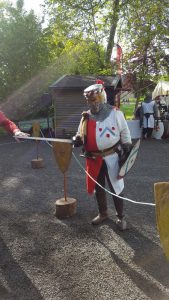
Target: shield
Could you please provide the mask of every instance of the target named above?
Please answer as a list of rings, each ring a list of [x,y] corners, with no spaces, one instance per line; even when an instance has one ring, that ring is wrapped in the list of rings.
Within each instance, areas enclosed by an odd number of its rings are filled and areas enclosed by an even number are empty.
[[[156,207],[156,216],[157,228],[160,236],[160,240],[165,254],[167,259],[169,260],[169,182],[159,182],[154,184],[154,192]]]
[[[129,155],[126,160],[121,167],[118,175],[118,179],[121,179],[122,178],[127,174],[134,164],[136,160],[140,145],[140,138],[135,144],[132,149]]]
[[[34,121],[32,125],[33,127],[33,136],[35,137],[39,137],[40,135],[40,125],[38,121]]]
[[[68,143],[59,141],[61,142],[52,142],[54,156],[57,164],[58,164],[59,168],[63,174],[64,173],[68,170],[68,168],[71,160],[72,152],[72,143],[68,142]]]

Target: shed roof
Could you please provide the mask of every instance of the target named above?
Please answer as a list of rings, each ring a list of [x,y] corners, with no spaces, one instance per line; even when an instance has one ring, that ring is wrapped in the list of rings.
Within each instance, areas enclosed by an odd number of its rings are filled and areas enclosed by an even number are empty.
[[[94,84],[98,78],[104,81],[104,86],[107,87],[114,87],[114,90],[117,86],[119,82],[120,84],[121,80],[121,79],[119,75],[117,76],[97,76],[99,77],[93,76],[89,76],[71,75],[64,75],[51,85],[48,87],[51,89],[84,89],[90,85]]]

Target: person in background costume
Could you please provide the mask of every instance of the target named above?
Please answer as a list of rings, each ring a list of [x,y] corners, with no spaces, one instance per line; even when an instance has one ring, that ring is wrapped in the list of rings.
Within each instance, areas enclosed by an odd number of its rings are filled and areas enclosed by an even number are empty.
[[[12,134],[17,138],[18,135],[27,135],[25,136],[29,135],[25,133],[20,131],[20,130],[16,125],[16,124],[12,122],[12,121],[8,119],[2,111],[0,111],[0,126],[4,128],[7,132]]]
[[[83,152],[86,159],[86,170],[101,186],[105,187],[105,179],[107,179],[111,192],[115,193],[118,196],[113,196],[113,198],[117,214],[117,219],[116,223],[120,230],[125,230],[127,226],[123,211],[123,200],[117,197],[121,195],[124,187],[124,183],[123,179],[118,179],[119,167],[120,160],[119,159],[120,155],[123,151],[123,159],[130,151],[132,146],[130,132],[123,114],[120,110],[106,103],[107,101],[103,85],[99,81],[99,84],[95,84],[89,87],[84,90],[84,95],[87,101],[89,108],[88,112],[83,112],[77,134],[73,137],[74,147],[83,146]],[[99,212],[97,216],[92,220],[92,224],[96,225],[99,224],[108,218],[106,194],[105,190],[99,187],[88,175],[86,179],[87,185],[87,191],[91,194],[95,192]]]
[[[155,119],[157,119],[158,113],[158,109],[155,101],[153,101],[150,93],[149,92],[142,103],[140,114],[141,115],[140,120],[140,127],[144,126],[143,127],[142,136],[143,139],[148,138],[146,139],[151,139],[153,131],[153,130],[156,126],[155,123]]]

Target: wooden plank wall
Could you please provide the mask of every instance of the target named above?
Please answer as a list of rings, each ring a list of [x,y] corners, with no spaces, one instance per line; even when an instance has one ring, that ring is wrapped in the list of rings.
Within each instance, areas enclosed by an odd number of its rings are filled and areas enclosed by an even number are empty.
[[[55,108],[56,130],[55,129],[56,135],[57,136],[61,136],[63,135],[65,137],[74,135],[77,131],[79,123],[81,118],[81,114],[82,112],[87,110],[88,108],[86,104],[86,101],[83,95],[83,90],[67,90],[69,91],[52,92],[52,97]]]

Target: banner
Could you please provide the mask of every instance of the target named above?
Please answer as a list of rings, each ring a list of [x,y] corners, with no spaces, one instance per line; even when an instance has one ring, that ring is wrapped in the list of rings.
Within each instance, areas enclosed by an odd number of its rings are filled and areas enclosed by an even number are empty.
[[[114,46],[112,50],[111,59],[111,61],[116,63],[117,67],[117,74],[120,75],[122,74],[122,47],[121,49],[120,45],[116,44],[114,44]]]

